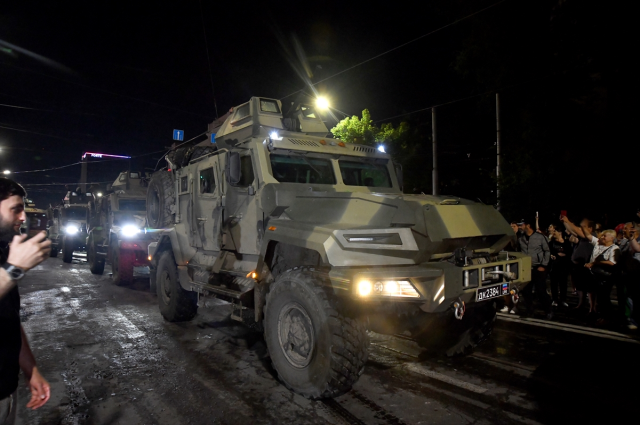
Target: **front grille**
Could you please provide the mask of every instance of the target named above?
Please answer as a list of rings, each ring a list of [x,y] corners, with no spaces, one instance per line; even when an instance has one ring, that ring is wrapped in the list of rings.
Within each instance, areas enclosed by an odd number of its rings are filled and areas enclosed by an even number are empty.
[[[306,140],[289,138],[288,140],[292,143],[297,145],[312,146],[318,147],[319,145],[315,142],[310,140]]]
[[[373,148],[366,147],[362,146],[353,146],[353,150],[357,152],[374,153],[377,151]]]

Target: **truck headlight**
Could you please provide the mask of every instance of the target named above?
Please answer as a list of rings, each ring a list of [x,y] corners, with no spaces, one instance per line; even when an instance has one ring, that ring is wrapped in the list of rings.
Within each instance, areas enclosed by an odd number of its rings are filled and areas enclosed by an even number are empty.
[[[357,292],[359,296],[364,297],[380,296],[389,297],[414,298],[419,298],[420,295],[408,280],[380,280],[372,282],[369,280],[360,280],[357,284]]]
[[[140,233],[141,230],[137,227],[133,225],[126,225],[122,228],[121,232],[123,236],[128,237],[134,236],[139,233]]]
[[[65,227],[65,231],[66,233],[71,235],[75,234],[79,232],[79,228],[77,226],[71,225],[69,225]]]

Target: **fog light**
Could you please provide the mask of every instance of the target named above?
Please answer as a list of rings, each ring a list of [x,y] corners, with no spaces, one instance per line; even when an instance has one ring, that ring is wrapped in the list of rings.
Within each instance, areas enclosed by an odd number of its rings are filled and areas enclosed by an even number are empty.
[[[152,260],[152,256],[148,256],[148,261],[151,261]]]
[[[358,283],[358,294],[361,296],[365,297],[370,295],[372,291],[373,287],[371,282],[367,280],[363,280]]]

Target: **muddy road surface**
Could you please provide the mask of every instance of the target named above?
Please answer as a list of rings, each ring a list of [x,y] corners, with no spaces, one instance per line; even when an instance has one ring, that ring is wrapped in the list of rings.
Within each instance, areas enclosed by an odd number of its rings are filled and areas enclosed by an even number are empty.
[[[229,319],[230,309],[221,301],[209,300],[191,323],[166,323],[159,314],[155,295],[148,291],[148,279],[141,275],[131,287],[118,287],[111,284],[108,265],[103,276],[94,276],[80,257],[70,264],[52,258],[28,273],[20,283],[23,325],[44,376],[50,381],[52,396],[48,404],[35,412],[24,408],[29,396],[21,377],[18,424],[351,424],[525,424],[609,420],[634,410],[640,345],[634,336],[571,324],[499,315],[493,339],[467,358],[449,359],[423,351],[410,339],[372,334],[370,356],[365,372],[350,393],[331,400],[311,401],[290,392],[276,380],[262,336]]]

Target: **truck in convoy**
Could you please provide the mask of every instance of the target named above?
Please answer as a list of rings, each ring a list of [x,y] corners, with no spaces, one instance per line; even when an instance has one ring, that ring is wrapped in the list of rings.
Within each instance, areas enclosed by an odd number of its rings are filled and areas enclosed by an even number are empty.
[[[510,226],[494,207],[452,196],[407,195],[402,192],[402,168],[380,149],[334,139],[312,106],[298,103],[285,115],[279,100],[254,97],[209,125],[208,138],[194,146],[175,149],[166,156],[167,167],[153,174],[147,192],[147,221],[161,236],[148,247],[161,315],[170,322],[194,319],[203,297],[212,296],[231,302],[231,318],[263,331],[272,363],[282,383],[308,398],[334,397],[348,391],[361,374],[368,356],[369,331],[410,336],[429,349],[449,355],[466,354],[490,335],[496,315],[495,299],[506,295],[514,297],[530,280],[531,258],[502,250],[514,236]]]
[[[89,229],[86,240],[87,252],[87,260],[92,274],[100,274],[104,272],[105,263],[110,262],[112,269],[112,282],[117,285],[127,285],[133,283],[135,267],[149,267],[149,261],[147,257],[148,245],[153,239],[153,233],[147,232],[146,219],[146,196],[148,180],[144,173],[138,172],[125,171],[120,173],[114,182],[103,196],[97,197],[89,203],[88,217]]]
[[[21,225],[21,234],[27,234],[27,238],[31,238],[40,232],[48,230],[48,218],[47,211],[36,207],[35,203],[30,199],[25,199],[25,209],[26,221]]]
[[[49,237],[52,243],[50,256],[57,257],[58,253],[62,251],[64,262],[71,263],[73,258],[74,251],[84,251],[86,247],[87,224],[86,222],[88,201],[94,198],[91,193],[82,193],[79,191],[68,191],[61,204],[55,207],[50,206],[47,212],[49,219]]]

